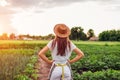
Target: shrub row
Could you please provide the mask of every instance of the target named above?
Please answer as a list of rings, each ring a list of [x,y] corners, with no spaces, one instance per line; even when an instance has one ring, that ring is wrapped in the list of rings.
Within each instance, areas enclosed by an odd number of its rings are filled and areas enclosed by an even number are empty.
[[[109,70],[104,70],[95,72],[87,71],[88,72],[83,72],[83,74],[81,75],[77,73],[73,72],[75,73],[74,78],[74,80],[120,80],[120,70],[116,70],[108,69]]]
[[[45,44],[36,44],[24,43],[18,44],[14,44],[8,43],[10,44],[6,43],[8,44],[0,44],[0,49],[36,49],[34,48],[39,47],[40,50]]]

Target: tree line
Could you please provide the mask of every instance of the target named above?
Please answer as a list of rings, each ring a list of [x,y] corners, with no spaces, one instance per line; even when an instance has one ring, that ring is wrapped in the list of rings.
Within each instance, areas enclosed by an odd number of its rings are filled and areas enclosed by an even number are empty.
[[[89,29],[87,33],[85,35],[84,30],[82,27],[73,27],[71,30],[71,32],[70,39],[75,40],[92,40],[96,41],[94,40],[105,41],[120,41],[120,30],[113,30],[115,29],[111,30],[107,30],[100,33],[99,34],[97,38],[96,36],[93,29]]]
[[[99,37],[96,36],[93,29],[89,29],[87,33],[85,33],[83,28],[79,26],[74,26],[76,27],[72,27],[71,30],[71,35],[69,36],[71,40],[92,40],[96,41],[94,40],[107,41],[120,41],[120,30],[109,30],[101,32],[98,36]],[[54,38],[56,36],[53,34],[49,34],[45,36],[40,36],[42,35],[37,36],[33,35],[32,36],[28,34],[24,35],[26,34],[21,34],[16,36],[14,33],[11,33],[8,37],[8,34],[6,33],[2,33],[4,34],[0,35],[0,40],[49,40]]]
[[[93,29],[89,29],[87,33],[84,33],[84,29],[81,27],[73,27],[72,29],[71,27],[71,32],[70,39],[75,40],[88,40],[92,37],[96,37]]]
[[[47,40],[55,38],[54,37],[54,35],[53,34],[49,34],[45,36],[44,36],[38,35],[40,36],[25,34],[27,35],[24,34],[16,35],[13,33],[11,33],[8,37],[8,34],[7,33],[3,33],[0,37],[0,40]]]
[[[106,30],[108,31],[103,31],[103,32],[99,34],[99,40],[102,41],[120,41],[120,30]]]

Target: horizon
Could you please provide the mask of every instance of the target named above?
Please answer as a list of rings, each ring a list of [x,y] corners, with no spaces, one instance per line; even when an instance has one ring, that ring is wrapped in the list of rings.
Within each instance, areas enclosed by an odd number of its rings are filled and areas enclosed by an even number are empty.
[[[96,36],[103,31],[110,30],[114,30],[112,29],[119,30],[120,28],[120,22],[119,24],[120,18],[120,1],[118,0],[105,0],[107,1],[99,0],[94,1],[92,0],[81,0],[83,1],[75,0],[63,0],[59,1],[53,0],[48,1],[40,0],[42,1],[36,0],[37,1],[27,0],[0,0],[0,34],[6,33],[9,34],[14,33],[17,35],[22,34],[39,35],[44,36],[50,34],[54,34],[53,29],[55,24],[62,23],[66,24],[70,29],[73,27],[81,27],[85,30],[82,32],[87,33],[87,32],[89,29],[93,29]]]
[[[37,34],[39,35],[29,34],[19,34],[13,33],[9,33],[3,32],[5,33],[1,33],[0,36],[4,35],[2,34],[7,34],[7,36],[10,36],[10,34],[15,34],[15,36],[24,35],[37,36],[49,36],[47,35],[51,34],[55,35],[55,33],[49,33],[45,35],[41,35]],[[98,34],[98,35],[94,34],[97,38],[99,35],[99,34],[103,32],[103,31]],[[116,30],[116,31],[120,29],[110,29],[112,30]],[[103,30],[106,31],[111,31],[109,30]],[[83,31],[86,35],[88,34]],[[72,28],[73,28],[73,27],[72,26]],[[95,32],[95,31],[94,30],[94,32]]]

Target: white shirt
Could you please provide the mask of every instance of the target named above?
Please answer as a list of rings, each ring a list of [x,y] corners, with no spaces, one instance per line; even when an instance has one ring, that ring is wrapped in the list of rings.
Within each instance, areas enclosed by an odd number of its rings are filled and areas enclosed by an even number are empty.
[[[70,57],[72,52],[76,47],[70,40],[70,46],[71,47],[70,51],[68,45],[65,51],[66,56],[65,54],[65,56],[57,55],[57,42],[53,50],[51,47],[52,45],[52,41],[54,40],[51,40],[47,45],[51,52],[52,58],[54,60],[55,60],[56,65],[57,63],[64,64],[68,61],[66,60],[69,60]]]

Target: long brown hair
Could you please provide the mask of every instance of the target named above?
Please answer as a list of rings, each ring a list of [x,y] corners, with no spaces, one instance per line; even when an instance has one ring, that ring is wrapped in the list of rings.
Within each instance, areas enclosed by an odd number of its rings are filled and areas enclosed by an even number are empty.
[[[52,44],[52,48],[53,50],[57,42],[57,55],[65,56],[63,55],[65,55],[65,50],[67,49],[67,45],[70,51],[71,47],[70,49],[70,41],[66,38],[68,37],[62,38],[57,36],[53,41]]]

